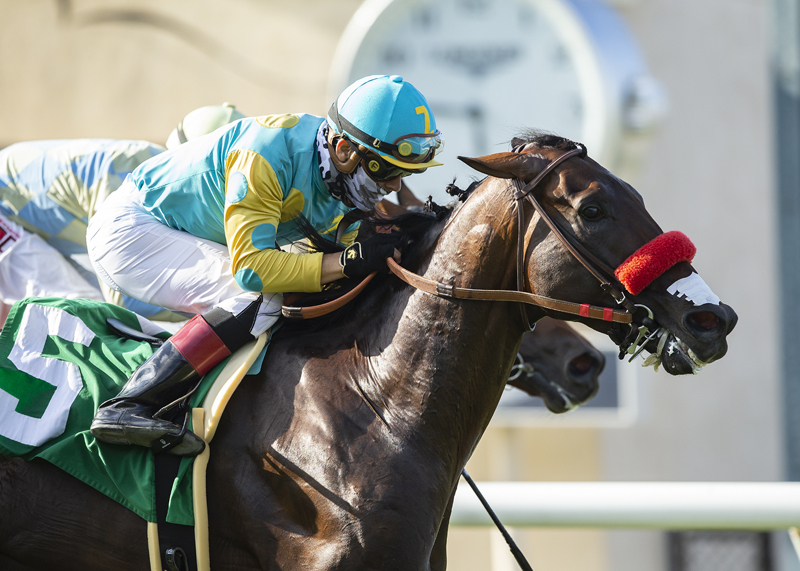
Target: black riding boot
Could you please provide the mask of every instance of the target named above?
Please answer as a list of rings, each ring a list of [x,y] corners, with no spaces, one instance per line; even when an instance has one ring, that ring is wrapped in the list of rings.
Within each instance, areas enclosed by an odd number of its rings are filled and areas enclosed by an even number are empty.
[[[100,406],[91,425],[91,433],[97,440],[115,444],[131,444],[160,449],[180,434],[182,427],[172,422],[154,416],[161,408],[180,399],[191,391],[202,376],[232,352],[222,341],[208,322],[198,315],[193,318],[165,343],[144,363],[138,368],[116,397],[105,402]],[[205,442],[187,429],[181,442],[166,451],[172,454],[182,456],[196,456],[204,450]]]

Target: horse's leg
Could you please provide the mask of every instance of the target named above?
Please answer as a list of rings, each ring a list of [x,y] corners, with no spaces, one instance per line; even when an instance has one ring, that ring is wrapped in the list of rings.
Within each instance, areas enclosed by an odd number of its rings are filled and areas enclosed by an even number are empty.
[[[9,459],[0,457],[0,551],[4,559],[0,561],[2,569],[24,569],[28,571],[49,571],[57,567],[60,571],[129,570],[141,570],[149,567],[146,527],[144,520],[99,492],[51,464],[40,460],[27,461],[17,458]],[[12,562],[7,567],[5,559]]]
[[[430,557],[430,571],[444,571],[447,566],[447,554],[446,550],[449,527],[449,520],[451,516],[454,500],[456,490],[454,489],[451,495],[441,521]]]

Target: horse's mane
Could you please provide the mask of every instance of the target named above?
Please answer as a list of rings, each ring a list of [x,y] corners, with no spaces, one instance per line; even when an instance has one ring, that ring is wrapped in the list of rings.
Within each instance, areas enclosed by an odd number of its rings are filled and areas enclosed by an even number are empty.
[[[442,222],[450,216],[456,208],[435,206],[434,211],[421,213],[413,212],[387,219],[370,216],[362,220],[356,240],[364,240],[377,232],[386,231],[398,232],[403,235],[399,247],[402,253],[402,265],[412,268],[416,266],[423,251],[443,226]],[[327,315],[309,320],[284,320],[276,335],[283,338],[309,334],[349,320],[363,300],[368,297],[370,292],[385,285],[389,280],[389,274],[378,274],[357,298],[342,308]],[[299,246],[309,252],[336,253],[343,251],[345,247],[315,230],[308,220],[301,216],[296,219],[297,227],[309,243]],[[290,304],[299,307],[318,305],[339,297],[359,284],[359,280],[345,278],[327,285],[321,292],[306,294]]]
[[[439,223],[450,217],[459,205],[438,206],[429,199],[425,213],[414,212],[387,219],[372,216],[362,219],[357,240],[364,240],[376,232],[390,230],[404,235],[400,245],[403,267],[415,269],[425,248],[444,226]],[[342,308],[327,315],[309,320],[285,320],[276,333],[276,339],[310,334],[330,327],[335,324],[340,325],[355,318],[372,292],[379,288],[401,287],[398,280],[390,281],[387,274],[379,274],[357,298]],[[583,145],[551,133],[534,129],[525,129],[511,140],[513,152],[520,152],[530,147],[571,150]],[[325,287],[321,292],[304,295],[300,300],[293,301],[290,305],[299,307],[319,305],[342,295],[359,284],[356,280],[341,279]],[[337,253],[344,250],[344,246],[318,233],[304,217],[300,216],[295,220],[301,233],[307,240],[307,251],[327,253]],[[481,181],[472,181],[466,190],[459,189],[453,180],[446,191],[463,203]]]
[[[542,130],[532,129],[525,129],[511,140],[512,152],[520,152],[527,147],[547,148],[566,151],[572,150],[581,147],[585,150],[585,145],[571,140]]]

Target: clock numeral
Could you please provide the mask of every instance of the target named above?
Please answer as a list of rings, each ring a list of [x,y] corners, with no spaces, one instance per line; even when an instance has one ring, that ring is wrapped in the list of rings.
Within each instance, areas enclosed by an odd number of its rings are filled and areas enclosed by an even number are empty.
[[[486,0],[461,0],[459,3],[459,8],[465,12],[480,13],[484,12],[488,9],[491,2]]]
[[[551,53],[551,57],[553,64],[557,67],[561,67],[568,66],[570,61],[569,55],[564,45],[558,45],[553,49]]]
[[[432,28],[435,24],[437,19],[433,9],[429,8],[422,8],[413,13],[413,22],[416,27],[425,28]]]
[[[538,16],[528,5],[523,5],[518,8],[518,15],[517,19],[518,27],[525,29],[530,33],[537,24]]]
[[[397,65],[406,63],[407,59],[407,52],[398,46],[389,46],[382,52],[382,60],[385,65]]]
[[[583,112],[584,110],[583,105],[583,101],[579,94],[572,99],[571,109],[573,115],[577,120],[582,121],[583,119]]]

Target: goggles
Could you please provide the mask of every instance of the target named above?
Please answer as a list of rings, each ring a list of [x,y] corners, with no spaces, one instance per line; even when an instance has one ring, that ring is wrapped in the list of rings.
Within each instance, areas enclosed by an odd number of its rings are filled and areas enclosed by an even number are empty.
[[[376,182],[384,182],[397,177],[405,177],[413,174],[423,172],[428,169],[416,169],[412,171],[399,167],[388,162],[378,155],[374,153],[365,152],[355,141],[351,141],[351,146],[356,153],[361,157],[361,165],[368,176]]]
[[[433,159],[435,155],[443,149],[444,141],[442,134],[438,131],[426,134],[414,133],[399,137],[392,144],[371,136],[358,128],[338,113],[337,103],[335,101],[329,111],[329,115],[340,133],[349,135],[380,151],[391,155],[396,159],[403,162],[412,164],[425,163]]]

